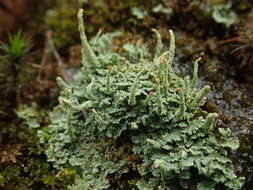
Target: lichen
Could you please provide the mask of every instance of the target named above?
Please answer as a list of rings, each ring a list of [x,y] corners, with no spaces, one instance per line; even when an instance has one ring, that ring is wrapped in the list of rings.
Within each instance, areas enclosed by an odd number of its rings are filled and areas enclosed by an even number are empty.
[[[235,12],[231,10],[230,9],[232,5],[231,1],[230,3],[221,5],[214,6],[214,10],[212,14],[212,16],[217,23],[221,23],[225,25],[226,27],[230,27],[231,25],[236,23],[237,19],[237,16]]]
[[[208,85],[199,90],[196,89],[198,66],[198,60],[194,62],[193,80],[188,77],[181,77],[173,71],[173,59],[175,52],[175,42],[173,33],[170,29],[170,46],[168,51],[162,52],[160,35],[156,32],[158,40],[155,56],[148,52],[145,45],[128,45],[128,49],[134,48],[143,53],[139,56],[133,56],[130,51],[120,54],[109,51],[111,47],[100,46],[101,43],[94,43],[90,46],[83,28],[82,11],[81,9],[78,16],[83,49],[82,53],[83,65],[72,84],[66,84],[62,79],[58,79],[61,88],[60,103],[51,114],[51,123],[47,131],[39,132],[41,142],[47,145],[46,155],[49,161],[53,162],[54,167],[58,169],[69,168],[73,169],[82,176],[71,189],[77,190],[102,189],[198,189],[215,189],[219,188],[239,190],[243,183],[243,178],[237,177],[235,173],[233,164],[229,157],[229,152],[238,148],[239,142],[232,138],[231,131],[220,127],[216,123],[217,113],[210,113],[204,116],[199,114],[200,107],[205,101],[205,96],[211,90]],[[93,42],[99,42],[100,36],[97,36]],[[111,37],[106,38],[109,42]]]

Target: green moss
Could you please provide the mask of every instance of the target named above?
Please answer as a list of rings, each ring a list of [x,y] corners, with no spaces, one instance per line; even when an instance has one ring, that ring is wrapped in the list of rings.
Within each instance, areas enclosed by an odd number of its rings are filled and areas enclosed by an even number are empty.
[[[1,56],[1,58],[5,58],[10,62],[13,64],[16,62],[19,62],[25,55],[28,51],[30,48],[30,46],[28,40],[24,38],[20,29],[15,35],[11,35],[9,34],[8,38],[8,42],[7,44],[1,43],[0,46],[0,50],[4,52],[4,57]]]
[[[27,189],[36,190],[38,189],[43,190],[53,189],[51,190],[65,189],[69,184],[73,183],[76,173],[73,171],[63,169],[60,171],[56,171],[51,164],[47,162],[44,152],[45,148],[39,144],[39,138],[36,136],[37,130],[46,130],[47,127],[42,128],[40,127],[43,122],[45,124],[46,115],[46,111],[43,110],[39,111],[36,104],[32,104],[31,106],[25,105],[20,105],[16,111],[17,117],[13,116],[12,123],[8,123],[7,126],[3,126],[4,123],[0,122],[1,129],[2,141],[0,147],[0,160],[1,164],[0,171],[0,188],[6,190],[12,189],[13,190]]]

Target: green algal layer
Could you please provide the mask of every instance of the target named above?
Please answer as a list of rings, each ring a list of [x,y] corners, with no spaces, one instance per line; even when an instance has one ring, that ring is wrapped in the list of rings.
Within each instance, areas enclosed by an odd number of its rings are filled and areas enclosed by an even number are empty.
[[[71,189],[75,190],[108,189],[193,189],[205,190],[218,189],[231,189],[236,190],[241,188],[244,179],[236,177],[233,164],[228,156],[229,151],[238,149],[239,141],[232,139],[230,130],[217,127],[216,123],[217,113],[211,113],[205,116],[199,114],[200,107],[204,102],[206,94],[211,90],[207,85],[200,90],[196,90],[196,84],[198,80],[198,59],[194,63],[193,78],[188,77],[182,78],[173,71],[173,59],[175,52],[175,37],[170,29],[170,45],[168,51],[163,52],[163,46],[159,32],[154,30],[157,37],[157,45],[154,49],[154,57],[149,53],[145,44],[131,45],[127,44],[123,47],[124,53],[120,54],[111,52],[111,40],[117,33],[98,35],[88,43],[84,28],[82,17],[82,10],[78,13],[79,27],[83,48],[82,56],[83,64],[72,85],[66,83],[59,77],[58,82],[62,89],[59,99],[60,104],[51,115],[52,123],[49,127],[49,131],[40,131],[41,141],[48,144],[47,155],[49,161],[53,162],[56,168],[73,168],[82,176]]]

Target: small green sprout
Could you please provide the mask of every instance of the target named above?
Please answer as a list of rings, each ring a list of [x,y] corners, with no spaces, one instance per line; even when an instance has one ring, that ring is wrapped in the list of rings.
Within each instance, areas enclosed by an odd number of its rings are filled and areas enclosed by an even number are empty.
[[[9,34],[8,37],[8,43],[1,43],[0,46],[0,50],[2,50],[3,51],[5,55],[4,57],[10,62],[15,62],[19,60],[29,51],[30,47],[28,40],[22,35],[22,31],[20,30],[14,35]]]

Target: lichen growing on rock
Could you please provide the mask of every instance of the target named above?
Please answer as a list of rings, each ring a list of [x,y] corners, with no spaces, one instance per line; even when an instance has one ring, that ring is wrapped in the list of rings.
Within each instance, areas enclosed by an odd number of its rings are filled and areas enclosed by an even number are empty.
[[[211,90],[208,85],[197,91],[196,86],[198,79],[198,59],[194,63],[193,77],[182,77],[176,74],[173,69],[173,59],[175,52],[175,39],[172,31],[170,30],[170,43],[169,50],[164,52],[159,33],[154,30],[157,36],[157,44],[152,57],[145,46],[127,46],[137,48],[141,53],[134,56],[127,51],[121,54],[110,52],[110,41],[113,35],[97,36],[92,41],[92,46],[89,45],[85,32],[82,17],[83,13],[81,9],[78,15],[80,32],[83,48],[82,54],[83,65],[72,84],[67,84],[59,77],[58,82],[62,90],[59,99],[60,104],[51,115],[52,123],[47,131],[40,131],[39,135],[42,143],[49,144],[46,153],[49,161],[53,162],[54,166],[59,169],[66,168],[74,169],[82,176],[70,189],[74,190],[105,189],[203,189],[240,189],[243,183],[243,178],[237,177],[235,173],[233,164],[228,155],[230,150],[238,149],[239,142],[231,137],[230,129],[219,128],[216,124],[217,114],[213,113],[204,116],[199,114],[200,107],[204,102],[206,94]]]

